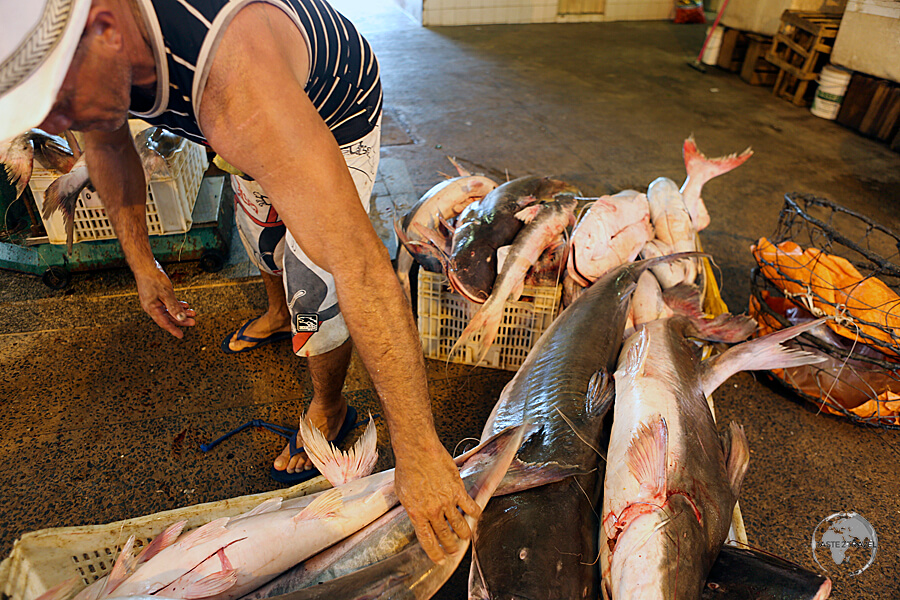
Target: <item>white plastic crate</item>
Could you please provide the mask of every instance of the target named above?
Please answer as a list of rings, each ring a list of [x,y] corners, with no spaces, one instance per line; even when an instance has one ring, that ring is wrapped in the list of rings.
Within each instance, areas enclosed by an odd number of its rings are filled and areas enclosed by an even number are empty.
[[[562,287],[525,286],[521,298],[517,301],[506,301],[503,318],[496,338],[484,360],[478,365],[514,371],[524,362],[530,349],[555,318],[559,310]],[[469,301],[450,289],[446,277],[420,269],[418,277],[418,327],[425,357],[446,361],[451,350],[479,306]],[[449,359],[452,362],[475,365],[478,357],[474,344],[481,339],[479,334],[472,341],[459,347]]]
[[[168,162],[172,177],[154,175],[148,186],[146,209],[146,223],[150,235],[162,235],[187,232],[192,224],[191,215],[208,161],[203,147],[187,140],[183,140]],[[74,222],[74,242],[114,239],[115,235],[105,210],[97,194],[86,189],[80,194],[76,207]],[[60,174],[55,171],[35,168],[29,185],[39,209],[43,207],[44,194],[47,188]],[[66,233],[62,214],[57,211],[43,221],[51,244],[66,244]]]
[[[148,543],[168,526],[180,520],[187,520],[186,531],[222,517],[239,515],[250,510],[266,500],[275,497],[289,499],[320,491],[331,487],[322,476],[289,488],[186,507],[106,524],[45,529],[25,534],[15,542],[11,554],[0,563],[0,595],[4,594],[12,600],[33,600],[56,585],[76,576],[84,586],[108,574],[122,547],[130,535],[136,535],[136,550]]]

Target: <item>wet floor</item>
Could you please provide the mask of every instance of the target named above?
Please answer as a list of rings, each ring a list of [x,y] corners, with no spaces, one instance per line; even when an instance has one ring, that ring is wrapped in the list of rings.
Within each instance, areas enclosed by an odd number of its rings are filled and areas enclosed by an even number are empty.
[[[751,243],[774,232],[785,192],[797,191],[825,196],[900,231],[900,155],[714,68],[704,75],[686,66],[702,43],[703,27],[648,23],[489,26],[423,29],[392,6],[375,2],[348,8],[380,58],[385,94],[385,125],[381,169],[373,200],[373,221],[384,230],[395,207],[406,207],[450,170],[447,155],[492,175],[553,174],[578,184],[588,196],[646,186],[659,175],[682,181],[681,141],[693,132],[701,149],[713,156],[753,147],[756,155],[740,169],[708,184],[703,193],[713,221],[701,238],[722,271],[724,299],[734,312],[747,310]],[[30,275],[0,272],[0,353],[4,410],[0,415],[0,555],[6,555],[19,535],[39,528],[101,523],[278,488],[268,476],[269,464],[284,444],[266,430],[247,430],[205,454],[198,445],[252,419],[294,426],[311,392],[308,370],[282,343],[232,357],[218,350],[223,337],[265,307],[265,296],[257,275],[235,247],[226,269],[218,274],[203,274],[194,262],[167,266],[180,296],[198,309],[198,324],[180,342],[157,328],[140,310],[129,273],[122,269],[76,275],[69,290],[51,291]],[[854,510],[868,519],[877,531],[880,547],[874,564],[858,578],[837,578],[833,598],[898,598],[895,570],[900,549],[900,433],[863,428],[821,414],[748,373],[730,379],[715,396],[719,420],[744,423],[751,446],[751,465],[740,500],[750,544],[814,568],[809,541],[818,522],[835,512]],[[452,450],[463,439],[477,436],[510,373],[428,361],[429,381],[440,439]],[[381,411],[365,370],[355,357],[344,392],[361,413]],[[440,596],[457,599],[465,596],[466,562]],[[382,469],[393,464],[383,420],[379,419]]]

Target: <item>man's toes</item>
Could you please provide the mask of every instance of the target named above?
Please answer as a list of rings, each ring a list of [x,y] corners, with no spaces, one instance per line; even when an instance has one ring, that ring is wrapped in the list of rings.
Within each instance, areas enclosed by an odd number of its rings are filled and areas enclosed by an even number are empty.
[[[288,467],[289,461],[289,456],[285,453],[281,453],[275,460],[273,465],[276,470],[284,470]]]

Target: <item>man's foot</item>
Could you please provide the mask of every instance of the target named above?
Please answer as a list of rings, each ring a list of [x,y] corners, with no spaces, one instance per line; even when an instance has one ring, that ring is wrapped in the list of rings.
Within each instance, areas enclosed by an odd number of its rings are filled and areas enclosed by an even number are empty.
[[[338,435],[341,430],[347,416],[348,406],[344,398],[336,407],[324,409],[319,407],[315,401],[311,403],[307,413],[313,425],[317,427],[329,441],[333,441]],[[313,464],[305,452],[301,452],[292,457],[290,455],[290,445],[287,445],[280,455],[276,458],[273,465],[276,470],[291,473],[296,473],[313,468]],[[296,442],[298,448],[303,446],[303,441],[298,431]]]
[[[275,340],[272,336],[277,336],[277,340],[289,339],[291,331],[290,317],[273,317],[267,312],[259,317],[248,322],[245,327],[240,328],[227,338],[227,344],[223,344],[223,351],[226,347],[232,352],[238,352],[245,351]],[[255,341],[239,338],[250,338]]]

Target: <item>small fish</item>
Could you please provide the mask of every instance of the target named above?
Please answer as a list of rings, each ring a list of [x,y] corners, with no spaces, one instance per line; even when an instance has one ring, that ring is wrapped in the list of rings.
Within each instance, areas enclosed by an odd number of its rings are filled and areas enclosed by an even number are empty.
[[[695,143],[692,135],[683,143],[683,154],[687,176],[680,190],[696,231],[700,231],[706,228],[711,221],[701,194],[702,188],[709,180],[728,172],[741,165],[749,159],[753,152],[749,147],[739,154],[733,154],[717,158],[710,159],[700,152]]]
[[[643,326],[625,342],[617,366],[613,424],[608,447],[599,539],[603,597],[608,600],[698,598],[711,568],[727,536],[731,517],[749,461],[749,448],[743,429],[732,422],[728,441],[721,443],[706,397],[732,375],[740,371],[778,368],[818,362],[822,359],[808,353],[787,348],[782,343],[821,324],[822,320],[782,331],[738,345],[701,363],[693,338],[734,343],[746,338],[757,326],[752,319],[725,314],[711,320],[679,317],[653,321]]]
[[[556,243],[561,233],[574,223],[574,212],[577,202],[573,197],[529,206],[516,213],[516,218],[526,224],[513,241],[490,295],[470,321],[451,351],[451,356],[457,347],[480,335],[475,347],[478,362],[482,361],[496,338],[503,317],[505,304],[508,299],[517,300],[521,295],[526,275],[546,248]]]
[[[469,205],[458,217],[452,239],[447,272],[452,287],[469,300],[480,304],[485,302],[490,294],[497,276],[497,249],[510,244],[524,224],[515,215],[528,206],[543,200],[551,200],[558,194],[580,195],[577,189],[567,183],[546,177],[527,176],[504,183],[490,192],[481,201]]]

